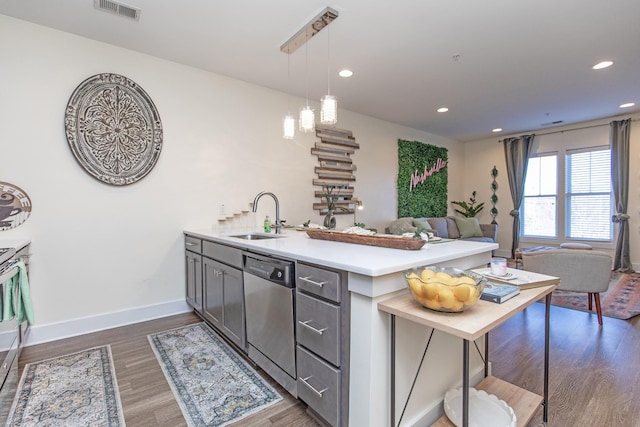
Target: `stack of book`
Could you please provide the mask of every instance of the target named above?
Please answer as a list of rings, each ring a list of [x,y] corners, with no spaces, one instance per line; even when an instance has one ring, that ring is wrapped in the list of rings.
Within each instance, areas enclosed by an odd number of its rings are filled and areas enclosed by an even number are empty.
[[[516,296],[520,293],[520,287],[518,286],[511,285],[487,281],[485,284],[485,286],[480,298],[483,300],[498,303],[502,303]]]

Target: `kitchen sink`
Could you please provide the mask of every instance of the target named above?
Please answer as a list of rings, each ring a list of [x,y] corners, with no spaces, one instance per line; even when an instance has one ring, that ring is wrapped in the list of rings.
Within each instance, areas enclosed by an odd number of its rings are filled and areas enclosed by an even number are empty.
[[[247,240],[253,240],[274,239],[283,237],[285,236],[275,234],[257,233],[242,233],[244,234],[239,234],[229,235],[226,237],[230,237],[237,238]]]

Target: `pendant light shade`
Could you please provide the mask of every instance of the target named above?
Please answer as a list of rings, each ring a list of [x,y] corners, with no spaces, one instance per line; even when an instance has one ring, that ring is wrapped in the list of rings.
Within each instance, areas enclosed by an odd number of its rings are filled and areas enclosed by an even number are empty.
[[[315,129],[315,115],[313,109],[308,105],[301,108],[299,118],[299,130],[306,133],[309,132],[313,132]]]
[[[283,138],[286,139],[294,139],[295,135],[295,119],[292,115],[288,114],[284,117],[283,122]]]
[[[309,106],[308,97],[308,43],[305,47],[305,57],[306,91],[306,105],[300,109],[299,120],[299,131],[306,133],[315,131],[315,114],[313,109]]]
[[[327,95],[324,95],[321,99],[321,105],[320,120],[322,124],[333,125],[337,123],[337,98],[330,94],[330,28],[327,28],[327,87],[328,85]]]
[[[333,125],[337,123],[337,99],[335,96],[327,94],[321,98],[321,113],[320,111],[321,120],[320,118],[322,124]]]

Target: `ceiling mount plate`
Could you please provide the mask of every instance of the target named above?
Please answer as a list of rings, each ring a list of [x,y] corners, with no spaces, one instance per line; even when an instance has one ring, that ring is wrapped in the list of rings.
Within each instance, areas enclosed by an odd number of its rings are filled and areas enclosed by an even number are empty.
[[[336,19],[339,16],[338,11],[328,7],[310,21],[304,26],[293,36],[286,42],[282,45],[280,49],[282,52],[290,54],[303,45],[310,39]]]

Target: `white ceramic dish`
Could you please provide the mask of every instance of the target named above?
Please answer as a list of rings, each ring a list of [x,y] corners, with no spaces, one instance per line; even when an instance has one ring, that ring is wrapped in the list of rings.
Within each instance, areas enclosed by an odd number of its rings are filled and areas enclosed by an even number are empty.
[[[498,399],[496,395],[491,395],[482,390],[477,390],[474,388],[469,388],[469,427],[516,427],[516,417],[513,409],[502,400]],[[444,407],[445,413],[452,423],[459,427],[462,425],[462,387],[448,391],[445,395],[444,402]]]

